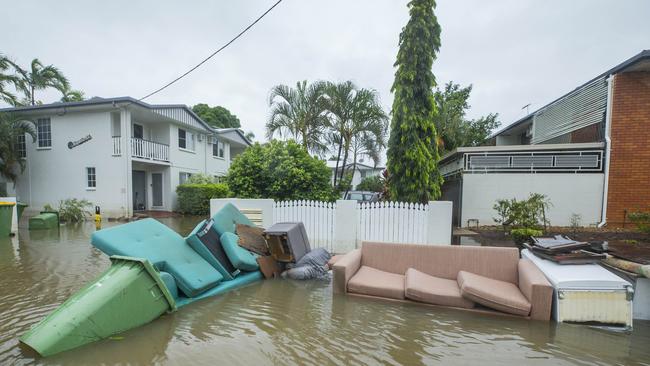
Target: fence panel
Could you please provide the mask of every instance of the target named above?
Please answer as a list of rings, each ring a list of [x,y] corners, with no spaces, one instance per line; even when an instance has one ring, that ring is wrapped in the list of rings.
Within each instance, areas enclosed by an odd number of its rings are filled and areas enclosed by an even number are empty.
[[[425,205],[400,202],[366,202],[357,204],[357,223],[358,227],[357,234],[357,243],[364,241],[371,241],[424,244],[427,242],[427,227],[426,223],[429,207]]]
[[[335,226],[334,213],[335,215],[336,203],[313,201],[298,200],[300,201],[281,201],[275,202],[273,207],[275,222],[285,222],[298,221],[303,222],[312,248],[321,247],[333,252],[334,247],[333,242]]]

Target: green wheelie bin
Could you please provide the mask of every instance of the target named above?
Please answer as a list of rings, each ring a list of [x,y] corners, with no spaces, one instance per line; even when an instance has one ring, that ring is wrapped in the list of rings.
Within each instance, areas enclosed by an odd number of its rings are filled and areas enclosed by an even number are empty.
[[[13,215],[13,211],[15,204],[14,202],[10,202],[2,201],[0,204],[0,237],[6,237],[11,235],[12,219]]]
[[[44,357],[84,345],[150,322],[166,312],[176,310],[175,300],[158,271],[145,259],[116,256],[111,256],[112,265],[100,278],[86,286],[71,297],[57,309],[20,338],[21,342],[27,345]]]

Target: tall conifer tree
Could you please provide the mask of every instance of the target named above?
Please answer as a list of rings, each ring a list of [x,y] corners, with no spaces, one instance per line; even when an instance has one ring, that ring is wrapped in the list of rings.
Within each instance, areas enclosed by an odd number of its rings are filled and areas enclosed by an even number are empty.
[[[397,69],[393,86],[391,90],[394,95],[390,136],[387,155],[388,159],[389,187],[392,200],[422,203],[439,198],[441,192],[442,178],[437,168],[439,157],[434,119],[436,112],[433,90],[436,84],[432,69],[432,65],[440,46],[440,26],[434,13],[435,0],[411,0],[408,5],[410,12],[410,20],[400,33],[399,48],[395,65]]]

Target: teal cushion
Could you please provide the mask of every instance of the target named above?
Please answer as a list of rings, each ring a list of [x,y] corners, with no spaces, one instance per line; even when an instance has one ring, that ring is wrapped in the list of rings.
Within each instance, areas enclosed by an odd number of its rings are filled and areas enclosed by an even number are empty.
[[[219,235],[223,235],[224,233],[229,232],[234,234],[236,231],[236,224],[242,224],[250,226],[256,226],[232,204],[228,203],[217,212],[212,218],[214,221],[214,226]]]
[[[216,257],[211,249],[202,242],[198,235],[204,230],[204,226],[208,220],[204,220],[200,222],[186,238],[186,242],[205,260],[209,263],[222,275],[225,280],[232,280],[237,274],[235,270],[226,255],[224,255],[222,250],[219,258]],[[203,236],[208,240],[213,240],[210,244],[213,250],[220,250],[216,247],[221,247],[220,240],[219,241],[220,236],[216,231],[213,224],[210,230],[212,230],[209,234]]]
[[[215,286],[222,280],[223,276],[189,246],[181,236],[168,227],[154,219],[149,218],[97,231],[93,233],[91,240],[92,245],[108,255],[120,255],[147,259],[160,271],[168,272],[174,279],[178,288],[188,297],[193,297]]]
[[[255,256],[252,253],[238,245],[238,241],[239,239],[237,235],[226,231],[220,238],[222,245],[228,257],[235,268],[244,271],[254,271],[260,269]]]

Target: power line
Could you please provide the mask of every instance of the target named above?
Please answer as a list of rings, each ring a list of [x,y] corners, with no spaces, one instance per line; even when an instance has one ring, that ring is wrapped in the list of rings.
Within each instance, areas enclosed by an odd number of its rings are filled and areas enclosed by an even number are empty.
[[[195,70],[227,47],[239,38],[250,29],[284,0],[279,0],[274,4],[260,16],[233,38],[228,42],[199,63],[181,75],[165,85],[158,89],[143,97],[139,99],[141,101],[154,95],[165,89],[175,83]]]

